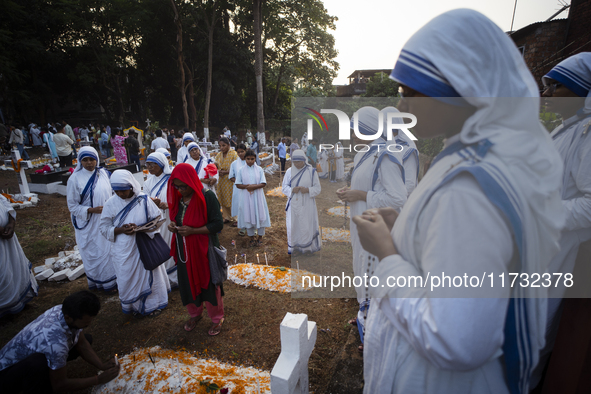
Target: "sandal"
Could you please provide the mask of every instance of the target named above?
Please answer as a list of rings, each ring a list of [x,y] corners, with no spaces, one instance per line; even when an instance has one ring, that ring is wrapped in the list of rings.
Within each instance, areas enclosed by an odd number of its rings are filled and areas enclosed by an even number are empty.
[[[238,234],[240,236],[245,236],[246,234],[246,233],[245,229],[241,229]]]
[[[212,325],[208,332],[209,335],[211,336],[215,336],[219,334],[221,331],[223,321],[224,323],[224,318],[222,318],[217,324],[215,323]]]
[[[349,320],[348,323],[348,324],[353,325],[355,325],[356,327],[357,323],[357,317],[354,318]]]
[[[145,317],[154,318],[158,316],[162,313],[162,309],[158,309],[156,310],[155,310]]]
[[[192,317],[185,323],[184,327],[185,331],[189,332],[193,330],[196,326],[199,321],[203,318],[203,315],[200,315],[196,317]]]

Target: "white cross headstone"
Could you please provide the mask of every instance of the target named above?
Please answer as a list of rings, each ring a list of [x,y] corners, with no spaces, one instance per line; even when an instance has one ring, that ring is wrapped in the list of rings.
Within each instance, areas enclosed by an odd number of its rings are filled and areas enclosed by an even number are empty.
[[[204,137],[203,142],[207,142],[209,139],[209,128],[204,128]]]
[[[32,162],[23,160],[20,165],[20,171],[16,172],[17,177],[21,194],[27,197],[37,196],[35,194],[31,194],[30,191],[25,171],[24,169],[33,168]],[[5,166],[8,167],[14,165],[18,169],[18,162],[21,158],[20,153],[15,147],[11,152],[11,160],[5,160]]]
[[[309,390],[308,361],[315,344],[317,336],[317,328],[315,322],[308,322],[308,318],[306,314],[295,314],[287,313],[280,326],[281,340],[282,349],[278,359],[271,373],[271,390],[273,394],[307,394]]]
[[[149,128],[151,123],[152,122],[148,119],[150,118],[146,119],[147,128]]]

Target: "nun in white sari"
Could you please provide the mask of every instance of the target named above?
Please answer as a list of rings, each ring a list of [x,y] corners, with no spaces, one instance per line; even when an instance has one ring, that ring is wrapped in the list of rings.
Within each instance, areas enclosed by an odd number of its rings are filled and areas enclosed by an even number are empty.
[[[32,265],[25,255],[14,232],[14,228],[16,219],[16,213],[9,202],[4,196],[0,195],[0,318],[8,313],[15,314],[21,311],[30,300],[38,294],[38,285],[31,269]]]
[[[165,223],[161,225],[159,231],[166,244],[171,245],[172,239],[172,234],[168,228],[170,221],[168,210],[167,198],[168,182],[172,169],[170,168],[168,160],[163,153],[157,151],[165,148],[160,148],[155,152],[150,154],[146,160],[146,165],[150,173],[143,187],[144,191],[155,203],[162,210],[162,216],[166,219]],[[163,264],[167,272],[171,287],[175,289],[178,285],[177,267],[173,257]]]
[[[192,142],[195,142],[195,139],[192,133],[187,132],[183,135],[183,139],[182,140],[183,146],[178,150],[177,155],[177,163],[183,163],[187,161],[189,157],[189,152],[187,148],[187,145]]]
[[[335,151],[336,165],[336,179],[337,181],[345,179],[344,151],[344,150],[341,142],[339,141],[336,145]]]
[[[323,149],[318,155],[318,163],[320,166],[321,170],[318,175],[320,178],[324,179],[328,178],[329,174],[329,171],[328,154],[327,150]]]
[[[512,40],[489,19],[476,11],[462,9],[448,12],[435,18],[413,35],[405,45],[390,76],[400,83],[404,110],[418,117],[413,133],[419,137],[447,136],[444,150],[439,154],[397,218],[388,212],[369,212],[354,218],[364,247],[373,253],[379,263],[373,275],[384,285],[389,277],[427,279],[427,275],[465,275],[469,278],[486,274],[496,278],[492,287],[488,276],[482,283],[482,288],[448,286],[432,291],[419,285],[371,287],[372,298],[364,347],[364,393],[529,393],[529,377],[544,343],[547,289],[542,286],[501,286],[499,275],[545,273],[552,256],[557,252],[560,233],[564,220],[559,194],[562,163],[539,119],[539,89]]]
[[[286,206],[286,225],[288,241],[288,253],[296,252],[303,253],[313,253],[321,250],[321,242],[319,230],[318,214],[315,199],[321,192],[321,187],[317,171],[311,165],[307,164],[306,154],[300,149],[293,151],[292,158],[293,166],[288,169],[283,180],[282,191],[288,198]]]
[[[357,111],[351,120],[351,128],[366,136],[378,136],[374,141],[362,140],[355,136],[357,144],[368,144],[368,149],[358,152],[355,157],[350,189],[345,187],[336,191],[339,198],[350,203],[350,217],[361,214],[368,209],[389,207],[399,211],[407,200],[407,194],[404,182],[404,171],[401,154],[395,149],[388,150],[384,137],[385,131],[380,120],[380,111],[373,107],[363,107]],[[355,275],[362,277],[374,270],[372,256],[362,249],[355,223],[350,221],[350,233],[353,256],[353,270]],[[367,286],[356,287],[357,297],[360,307],[356,320],[362,343],[364,339],[364,327],[368,312],[370,296]]]
[[[556,112],[562,114],[563,122],[551,134],[555,146],[560,154],[564,164],[564,171],[562,181],[562,202],[566,215],[566,225],[563,229],[560,241],[560,250],[551,261],[548,272],[565,274],[573,273],[580,244],[591,239],[591,137],[588,132],[591,122],[591,52],[583,52],[568,58],[557,65],[542,78],[545,88],[543,94],[545,98],[547,112]],[[558,329],[561,315],[558,311],[566,288],[550,286],[549,291],[547,343],[541,355],[541,362],[532,378],[532,388],[536,385],[542,377],[542,373],[552,350]]]
[[[98,167],[99,159],[98,153],[93,147],[86,146],[79,149],[77,167],[68,180],[67,187],[67,202],[75,232],[76,240],[83,264],[88,283],[90,289],[101,289],[107,291],[113,290],[117,287],[115,269],[110,256],[111,243],[102,236],[98,236],[101,214],[104,204],[113,194],[110,182],[110,173],[103,168]]]
[[[153,219],[161,216],[161,211],[147,195],[141,192],[140,186],[131,173],[126,170],[117,170],[112,175],[110,180],[112,187],[116,194],[105,203],[101,216],[100,229],[101,234],[112,243],[111,250],[111,255],[115,268],[120,301],[124,313],[131,313],[135,316],[144,315],[155,315],[167,306],[170,285],[165,268],[163,264],[151,271],[145,269],[140,257],[136,241],[136,237],[133,231],[136,226],[142,225]]]
[[[196,171],[198,176],[202,183],[205,189],[215,191],[215,185],[219,179],[219,173],[217,173],[212,177],[208,177],[205,168],[208,164],[212,164],[216,163],[211,159],[208,159],[205,155],[200,146],[196,142],[192,142],[187,145],[189,156],[185,162],[185,163],[189,164],[194,167]]]

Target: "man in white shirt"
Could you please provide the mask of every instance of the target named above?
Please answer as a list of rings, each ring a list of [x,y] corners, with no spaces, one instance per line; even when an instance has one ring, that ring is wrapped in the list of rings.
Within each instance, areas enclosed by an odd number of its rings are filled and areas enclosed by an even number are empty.
[[[72,166],[72,147],[73,141],[65,133],[65,127],[57,122],[56,126],[57,132],[53,137],[61,168]]]
[[[29,158],[28,154],[24,149],[24,137],[22,131],[18,128],[13,128],[10,134],[9,144],[16,144],[19,151],[22,159],[25,160],[29,160]]]
[[[75,144],[76,138],[73,131],[72,127],[64,120],[62,120],[62,124],[64,125],[65,134],[73,141],[74,141],[72,145],[71,145],[73,152],[73,157],[76,157],[77,153]]]
[[[224,131],[224,135],[229,139],[231,138],[231,132],[229,128],[227,127],[229,126],[225,126],[223,130]]]
[[[160,148],[164,148],[170,151],[170,146],[167,140],[162,137],[162,130],[159,129],[155,131],[157,138],[152,141],[151,146],[151,151],[155,151]]]

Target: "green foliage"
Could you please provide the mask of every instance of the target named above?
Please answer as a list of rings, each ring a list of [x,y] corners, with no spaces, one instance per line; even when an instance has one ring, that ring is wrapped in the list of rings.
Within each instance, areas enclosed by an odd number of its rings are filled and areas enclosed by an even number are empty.
[[[389,78],[387,74],[383,73],[379,73],[370,78],[366,86],[366,92],[363,97],[398,97],[398,90],[399,84],[395,81]]]
[[[174,128],[183,123],[182,106],[179,91],[180,78],[176,58],[177,34],[171,2],[160,0],[0,0],[0,106],[8,121],[45,123],[57,119],[66,107],[95,111],[86,118],[73,119],[72,125],[96,121],[129,126],[131,121],[149,118]],[[234,129],[256,125],[256,94],[253,64],[252,0],[177,0],[179,14],[183,27],[183,50],[187,65],[193,76],[192,86],[199,128],[204,115],[208,64],[208,35],[207,22],[215,12],[212,65],[213,69],[210,117],[210,128],[227,126]],[[338,69],[332,32],[335,28],[336,17],[329,15],[320,0],[266,0],[263,4],[264,87],[266,117],[279,120],[289,119],[292,95],[335,96],[331,83]],[[104,109],[103,119],[97,119],[100,108]]]
[[[443,147],[443,143],[444,137],[435,137],[437,138],[425,139],[420,139],[415,142],[419,151],[419,152],[432,158],[433,158],[442,151]]]
[[[551,112],[540,112],[540,120],[541,122],[548,131],[549,132],[553,131],[553,130],[561,124],[562,120],[562,119],[558,114]]]

